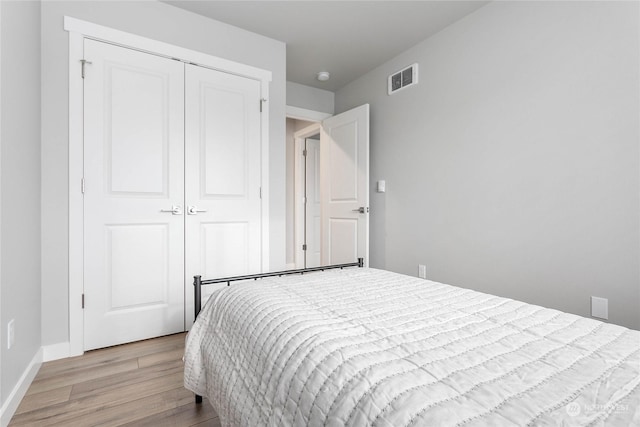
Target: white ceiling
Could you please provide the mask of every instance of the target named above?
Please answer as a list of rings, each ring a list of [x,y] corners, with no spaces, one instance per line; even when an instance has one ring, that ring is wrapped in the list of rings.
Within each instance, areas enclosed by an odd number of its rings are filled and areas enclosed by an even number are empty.
[[[314,87],[334,91],[428,37],[486,4],[488,1],[268,1],[193,1],[173,0],[166,3],[287,43],[287,80]],[[326,82],[316,81],[316,74],[320,71],[330,71],[331,79]]]

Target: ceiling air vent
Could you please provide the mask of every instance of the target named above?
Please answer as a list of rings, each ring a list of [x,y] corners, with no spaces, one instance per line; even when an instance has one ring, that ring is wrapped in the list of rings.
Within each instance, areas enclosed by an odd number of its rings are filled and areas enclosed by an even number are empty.
[[[393,74],[388,77],[388,94],[390,95],[409,86],[413,85],[418,83],[418,65],[419,64],[415,63]]]

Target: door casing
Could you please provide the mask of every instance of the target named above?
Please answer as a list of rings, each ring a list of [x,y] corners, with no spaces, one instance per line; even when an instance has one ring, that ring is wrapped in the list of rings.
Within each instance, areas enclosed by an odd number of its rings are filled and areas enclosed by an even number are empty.
[[[294,256],[295,268],[305,268],[305,254],[303,248],[305,228],[305,209],[303,204],[305,176],[304,159],[303,154],[305,139],[315,135],[320,134],[321,126],[321,122],[316,122],[294,133],[294,209]]]

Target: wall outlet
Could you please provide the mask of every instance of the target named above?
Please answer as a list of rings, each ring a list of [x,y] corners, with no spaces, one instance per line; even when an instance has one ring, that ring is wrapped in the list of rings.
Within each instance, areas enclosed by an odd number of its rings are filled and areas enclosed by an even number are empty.
[[[419,265],[418,268],[418,276],[419,278],[426,279],[426,265]]]
[[[11,349],[14,344],[15,340],[15,330],[14,326],[15,322],[15,319],[11,319],[8,323],[7,328],[7,349]]]
[[[602,319],[608,320],[608,299],[604,298],[597,297],[591,296],[591,316]]]

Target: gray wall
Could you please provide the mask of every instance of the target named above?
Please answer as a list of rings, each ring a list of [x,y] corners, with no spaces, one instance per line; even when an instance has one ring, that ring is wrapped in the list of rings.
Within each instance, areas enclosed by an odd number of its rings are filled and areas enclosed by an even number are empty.
[[[1,220],[1,250],[2,255],[0,269],[1,319],[0,336],[1,383],[0,387],[3,404],[39,350],[41,337],[40,296],[40,8],[39,2],[1,2],[0,47],[1,86],[0,111],[2,124],[0,138],[2,155],[0,168]],[[15,346],[7,350],[7,325],[10,319],[15,319]]]
[[[43,346],[68,341],[68,98],[68,34],[63,29],[63,16],[65,15],[99,24],[272,71],[273,79],[270,88],[270,201],[270,214],[271,220],[270,241],[271,251],[270,260],[272,269],[283,269],[285,264],[285,138],[286,52],[284,43],[270,39],[158,2],[119,2],[107,1],[85,2],[66,2],[50,1],[42,4],[42,167],[42,231],[42,274],[43,280],[42,293],[43,303],[42,310]]]
[[[292,82],[286,82],[286,105],[324,113],[333,114],[334,112],[334,93],[330,91],[320,89]]]
[[[639,10],[636,2],[493,2],[336,92],[336,113],[364,103],[371,103],[371,181],[387,179],[387,193],[371,193],[371,265],[417,276],[417,264],[427,264],[427,278],[583,315],[590,316],[590,295],[609,298],[610,322],[640,329],[639,130]],[[386,92],[387,75],[415,62],[420,64],[419,85],[389,96]]]

